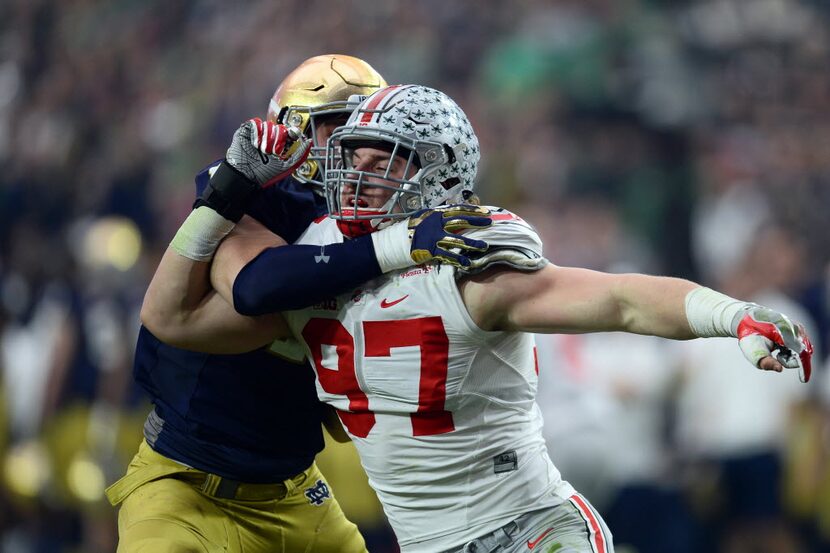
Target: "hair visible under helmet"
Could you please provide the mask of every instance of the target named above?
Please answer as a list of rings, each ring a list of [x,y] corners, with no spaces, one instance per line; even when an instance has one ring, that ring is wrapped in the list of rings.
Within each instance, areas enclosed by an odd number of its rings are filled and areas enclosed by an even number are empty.
[[[344,234],[350,236],[365,234],[392,220],[407,217],[419,210],[444,204],[464,201],[473,193],[480,152],[478,140],[467,117],[458,105],[443,92],[421,85],[394,85],[382,89],[362,101],[352,113],[345,125],[337,129],[330,137],[326,153],[326,193],[331,217],[335,218]],[[377,174],[356,170],[351,165],[350,152],[362,146],[384,149],[407,162],[403,178],[393,178],[388,172]],[[361,187],[371,186],[392,189],[393,194],[381,209],[362,209],[354,205],[341,205],[343,185],[355,188],[354,198],[359,197]],[[374,182],[367,184],[366,177],[371,176]]]
[[[267,117],[270,121],[300,128],[305,134],[313,139],[311,151],[306,161],[293,174],[299,180],[316,186],[319,193],[323,190],[322,172],[325,156],[325,145],[317,145],[316,134],[316,125],[327,118],[339,115],[345,118],[351,113],[356,105],[356,101],[348,102],[351,96],[365,97],[388,85],[383,77],[366,62],[358,58],[340,54],[329,54],[312,57],[306,60],[288,75],[277,88],[270,102]]]

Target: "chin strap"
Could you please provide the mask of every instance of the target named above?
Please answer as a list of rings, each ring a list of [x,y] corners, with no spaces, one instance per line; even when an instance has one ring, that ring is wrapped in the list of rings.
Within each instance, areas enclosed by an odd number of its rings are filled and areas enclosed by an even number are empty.
[[[336,221],[339,231],[346,237],[351,238],[355,238],[369,234],[376,230],[371,220],[365,219],[345,220],[347,219],[339,219]]]
[[[380,210],[360,209],[355,210],[351,208],[344,209],[334,214],[337,218],[336,220],[338,228],[344,236],[351,238],[362,236],[374,232],[380,228],[383,221],[381,218],[386,213]],[[357,219],[362,216],[370,216],[373,218],[367,218]]]

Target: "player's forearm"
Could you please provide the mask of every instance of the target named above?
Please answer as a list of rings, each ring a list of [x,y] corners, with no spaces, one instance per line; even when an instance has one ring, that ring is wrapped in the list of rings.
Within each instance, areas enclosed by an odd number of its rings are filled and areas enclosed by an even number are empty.
[[[685,300],[688,293],[699,286],[691,281],[668,277],[660,277],[638,274],[615,275],[615,284],[612,290],[612,296],[618,307],[619,316],[618,320],[619,328],[615,329],[633,333],[658,336],[675,339],[691,339],[696,337],[686,317]]]
[[[338,244],[332,244],[324,247],[300,245],[266,249],[242,269],[235,278],[232,291],[232,301],[237,312],[250,316],[303,308],[347,292],[382,274],[375,255],[371,238],[367,236]]]
[[[234,312],[231,306],[215,292],[211,292],[200,307],[187,320],[186,324],[149,328],[159,339],[168,344],[178,348],[212,354],[234,354],[247,352],[269,345],[275,340],[289,337],[290,333],[281,317],[277,314],[260,317],[245,317]]]
[[[251,217],[244,217],[241,221],[223,241],[217,250],[211,269],[210,277],[211,285],[225,300],[232,308],[234,303],[233,292],[235,282],[242,269],[254,261],[264,250],[288,247],[286,242],[263,225]]]
[[[220,242],[233,228],[234,224],[207,207],[199,207],[190,213],[176,233],[162,258],[145,295],[141,313],[142,322],[155,333],[170,328],[177,328],[186,325],[211,290],[209,275],[210,262]]]
[[[535,273],[525,275],[513,272],[503,273],[480,290],[481,298],[475,305],[484,305],[486,313],[504,313],[506,317],[491,328],[549,333],[577,333],[607,331],[621,331],[680,339],[694,338],[685,314],[684,303],[686,294],[698,285],[684,280],[635,274],[618,275],[577,268],[549,266]],[[497,302],[495,310],[486,306],[487,301]]]
[[[206,262],[199,262],[183,257],[171,248],[168,248],[161,261],[145,294],[140,316],[143,324],[161,339],[179,328],[186,328],[211,289],[208,277],[210,264]]]
[[[215,293],[210,283],[210,264],[217,246],[234,225],[207,208],[203,207],[192,212],[177,232],[161,261],[147,290],[141,312],[142,323],[162,341],[177,347],[210,353],[236,353],[251,350],[266,344],[284,332],[283,322],[274,317],[263,321],[242,316],[236,313],[228,302]]]
[[[349,291],[382,274],[369,236],[327,246],[289,245],[252,218],[244,218],[217,250],[211,273],[211,283],[218,293],[242,315],[255,316],[303,308]]]
[[[189,350],[220,354],[246,352],[266,345],[275,339],[289,336],[283,320],[277,315],[258,318],[245,317],[236,313],[230,305],[210,287],[208,279],[209,264],[205,262],[196,262],[181,256],[171,249],[167,250],[147,291],[141,311],[141,321],[154,335],[167,344]]]

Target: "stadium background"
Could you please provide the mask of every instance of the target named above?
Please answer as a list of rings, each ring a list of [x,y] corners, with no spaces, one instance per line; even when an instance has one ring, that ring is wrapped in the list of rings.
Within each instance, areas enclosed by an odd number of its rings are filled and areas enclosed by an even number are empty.
[[[658,358],[669,376],[651,414],[659,459],[645,459],[662,467],[648,485],[671,490],[686,508],[673,520],[721,551],[830,551],[830,445],[827,404],[830,394],[823,367],[828,335],[830,260],[830,4],[823,0],[671,0],[362,1],[282,0],[238,3],[215,0],[4,0],[0,5],[0,365],[0,551],[11,553],[80,551],[94,553],[114,550],[114,511],[102,501],[102,488],[121,474],[138,441],[146,406],[129,373],[141,297],[157,261],[192,201],[192,175],[221,154],[240,121],[264,113],[276,83],[305,57],[338,51],[366,59],[391,82],[415,82],[445,90],[464,108],[478,131],[483,153],[479,180],[482,199],[516,210],[544,233],[547,255],[558,264],[613,270],[634,269],[693,278],[743,296],[770,292],[791,299],[809,314],[818,350],[815,380],[809,387],[774,386],[762,399],[778,406],[768,431],[749,439],[740,432],[713,450],[695,449],[683,437],[684,351],[664,349]],[[761,477],[782,497],[781,510],[759,513],[723,499],[711,470],[760,453],[781,464]],[[361,498],[348,452],[336,451],[327,462],[338,498],[372,538],[375,552],[392,551],[375,505]],[[623,406],[638,390],[592,398],[592,390],[608,390],[608,375],[587,375],[570,415],[581,420],[579,406],[604,401]],[[608,508],[626,479],[589,478],[584,489],[602,510]],[[550,453],[562,465],[591,431],[602,441],[603,429],[563,431]],[[692,369],[725,363],[715,355],[691,355]],[[734,408],[756,407],[763,400],[743,393]],[[565,347],[553,364],[566,368],[575,360]],[[753,504],[758,482],[735,493]],[[622,376],[629,371],[624,344],[617,356]],[[755,377],[738,361],[724,371]],[[602,338],[590,347],[616,347]],[[754,535],[764,535],[764,545],[752,545]],[[741,396],[739,383],[727,398]]]

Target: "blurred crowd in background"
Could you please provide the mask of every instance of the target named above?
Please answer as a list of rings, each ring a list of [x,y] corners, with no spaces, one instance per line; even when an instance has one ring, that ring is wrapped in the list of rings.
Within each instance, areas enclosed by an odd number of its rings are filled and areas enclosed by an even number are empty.
[[[131,380],[131,364],[142,295],[163,250],[193,202],[192,175],[223,153],[236,127],[248,117],[263,116],[274,88],[302,60],[321,53],[345,53],[368,60],[390,83],[413,82],[441,89],[459,101],[477,129],[484,153],[478,180],[484,202],[511,208],[539,228],[554,263],[612,271],[640,271],[686,277],[796,315],[811,331],[817,351],[814,381],[802,386],[794,373],[763,374],[747,366],[733,341],[671,343],[649,338],[611,335],[539,337],[540,394],[551,455],[565,476],[606,515],[621,553],[830,551],[830,381],[824,374],[830,316],[830,4],[824,0],[517,0],[502,3],[467,0],[276,0],[238,3],[213,0],[4,0],[0,5],[0,496],[0,550],[4,553],[113,552],[116,514],[103,498],[103,489],[123,472],[138,443],[148,405]],[[397,551],[375,502],[365,498],[352,450],[342,447],[325,452],[321,464],[345,510],[366,531],[373,553]]]

